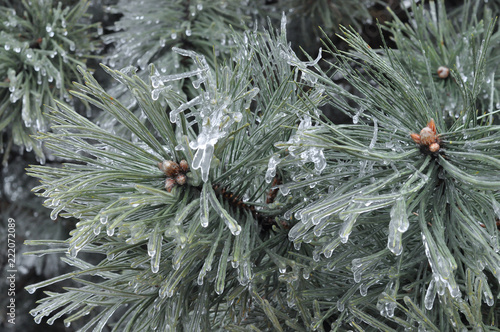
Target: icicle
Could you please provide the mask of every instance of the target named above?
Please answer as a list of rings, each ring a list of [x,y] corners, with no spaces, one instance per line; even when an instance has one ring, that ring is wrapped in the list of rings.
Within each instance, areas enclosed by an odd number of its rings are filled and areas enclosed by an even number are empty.
[[[189,101],[190,102],[185,103],[180,106],[175,110],[173,110],[170,114],[170,121],[173,123],[177,122],[177,115],[185,110],[190,108],[199,104],[201,104],[202,101],[201,96],[197,96]]]
[[[403,249],[402,242],[402,232],[401,232],[393,225],[392,220],[389,226],[388,246],[387,244],[387,246],[390,251],[397,256],[398,256],[402,253]]]
[[[347,243],[349,236],[352,231],[352,229],[359,215],[360,214],[354,213],[350,213],[345,216],[344,221],[339,232],[340,237],[342,243]]]
[[[149,256],[152,257],[156,254],[157,248],[158,250],[159,240],[161,243],[162,235],[159,231],[158,225],[156,225],[153,231],[150,235],[148,241],[147,247],[147,251]]]
[[[294,242],[300,239],[306,234],[309,229],[313,227],[313,226],[312,222],[304,223],[301,222],[294,225],[290,230],[288,234],[289,239]]]
[[[321,173],[324,169],[326,166],[326,160],[322,148],[317,148],[313,147],[309,149],[309,158],[315,165],[315,170],[317,174],[321,174]]]
[[[280,162],[281,160],[278,155],[274,154],[269,160],[268,164],[268,168],[266,172],[265,179],[265,181],[270,184],[276,175],[276,167]]]
[[[204,227],[208,227],[209,219],[209,205],[208,191],[207,189],[210,184],[209,183],[205,183],[204,182],[202,191],[200,197],[200,218],[201,226]]]
[[[311,116],[304,116],[299,125],[296,132],[285,144],[281,144],[278,148],[287,148],[291,156],[298,156],[303,163],[309,162],[313,162],[315,166],[315,173],[320,175],[326,166],[326,159],[324,155],[323,148],[316,147],[317,143],[315,138],[311,137],[307,133],[317,131],[318,126],[312,126]]]
[[[378,126],[377,119],[375,118],[373,118],[373,121],[374,131],[372,139],[369,145],[369,149],[373,149],[377,140],[378,130]]]
[[[205,144],[205,148],[199,148],[195,154],[192,165],[192,169],[197,170],[195,169],[200,169],[202,176],[202,180],[207,183],[208,179],[208,176],[211,162],[214,150],[214,145],[210,144]],[[199,137],[199,141],[201,141],[200,136]]]
[[[227,266],[228,256],[231,245],[231,237],[228,237],[225,242],[224,246],[219,262],[215,284],[215,291],[219,296],[223,293],[225,286],[225,281]]]
[[[194,208],[197,207],[200,203],[200,199],[196,199],[192,201],[176,214],[174,221],[174,225],[179,226],[181,225],[183,221],[184,221]]]
[[[159,268],[161,255],[161,251],[157,251],[155,255],[151,257],[151,263],[150,261],[151,266],[151,270],[153,273],[157,273],[159,272]]]
[[[239,274],[238,275],[238,280],[242,286],[244,286],[248,285],[248,284],[252,278],[252,271],[250,265],[250,264],[247,260],[243,260],[238,269]]]
[[[428,310],[432,310],[434,301],[436,294],[435,280],[433,278],[430,282],[426,292],[424,300],[425,308]]]
[[[484,287],[483,293],[484,301],[488,306],[492,307],[494,304],[494,298],[492,293],[487,283],[483,283],[483,289]]]
[[[234,236],[235,236],[239,235],[241,231],[241,227],[237,222],[222,206],[215,195],[215,192],[211,189],[213,188],[209,188],[210,193],[208,197],[213,208],[218,212],[220,216],[224,221],[226,225]]]
[[[381,316],[385,317],[389,317],[389,318],[394,316],[394,311],[398,304],[389,299],[385,298],[380,298],[376,306],[380,311]],[[395,281],[391,280],[386,286],[384,292],[379,296],[383,297],[387,296],[391,298],[395,298],[397,294],[397,286]]]
[[[260,89],[256,87],[252,88],[252,89],[245,93],[245,101],[243,105],[242,104],[242,109],[246,110],[250,108],[251,103],[253,99],[257,96],[260,91]],[[237,122],[239,122],[238,120]]]
[[[408,229],[409,225],[408,217],[407,215],[405,197],[399,197],[395,202],[391,210],[390,214],[391,220],[389,225],[388,248],[392,252],[396,255],[400,255],[403,249],[402,242],[402,234]]]
[[[429,264],[432,270],[438,295],[444,295],[444,288],[448,288],[451,296],[455,298],[460,296],[461,294],[460,290],[453,276],[453,270],[456,269],[456,262],[450,262],[449,260],[442,256],[441,252],[434,241],[431,237],[427,238],[422,232],[422,239]]]

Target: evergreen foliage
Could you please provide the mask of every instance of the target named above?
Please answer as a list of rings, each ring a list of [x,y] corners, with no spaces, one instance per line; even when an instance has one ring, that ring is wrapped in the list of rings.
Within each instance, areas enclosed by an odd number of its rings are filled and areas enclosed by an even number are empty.
[[[163,73],[177,72],[186,60],[171,50],[173,46],[193,50],[208,57],[209,62],[213,59],[213,52],[217,55],[228,53],[231,42],[231,25],[234,29],[241,30],[245,29],[245,20],[249,20],[251,5],[243,4],[238,1],[166,1],[144,0],[139,6],[134,2],[120,0],[117,4],[109,8],[109,12],[123,15],[115,24],[113,28],[114,32],[103,37],[104,43],[113,45],[114,51],[106,58],[110,66],[120,68],[131,66],[137,66],[144,71],[151,62]],[[217,16],[217,20],[212,19]]]
[[[429,98],[437,92],[430,91],[431,83],[441,81],[435,89],[439,92],[440,98],[432,98],[440,101],[439,108],[446,112],[450,122],[466,113],[459,106],[467,101],[461,90],[461,85],[468,85],[471,91],[474,83],[473,99],[478,103],[477,108],[489,114],[489,121],[490,125],[499,99],[497,92],[496,74],[497,66],[500,54],[495,46],[499,41],[498,32],[494,32],[490,48],[481,47],[481,42],[488,40],[488,27],[493,17],[492,11],[487,7],[481,9],[481,2],[466,2],[459,12],[453,10],[452,15],[456,17],[451,21],[443,1],[429,2],[428,11],[422,6],[412,5],[411,11],[415,18],[406,25],[394,15],[394,22],[388,23],[387,28],[393,37],[396,45],[393,55],[400,61],[406,72],[414,77],[417,84],[427,89],[427,94]],[[438,70],[442,65],[461,77],[456,79],[451,75],[444,77],[439,77]],[[485,50],[484,63],[480,63],[476,58],[479,50]],[[475,77],[480,77],[473,82],[467,80]],[[479,71],[484,67],[486,77]]]
[[[123,70],[136,70],[137,75],[145,82],[149,81],[149,65],[154,64],[159,74],[165,75],[187,71],[194,69],[192,60],[171,50],[175,47],[196,52],[204,56],[209,66],[214,68],[216,57],[219,62],[230,57],[234,46],[231,35],[237,31],[241,32],[254,25],[253,21],[262,6],[253,1],[210,1],[206,0],[194,1],[165,1],[147,0],[141,1],[141,5],[127,0],[120,0],[115,5],[105,8],[108,13],[122,15],[110,29],[110,33],[103,36],[104,43],[109,45],[111,50],[105,58],[107,64],[112,68]],[[111,85],[109,92],[142,118],[137,102],[127,91],[126,85]],[[196,93],[193,88],[189,77],[185,79],[172,81],[173,89],[182,94],[192,95]],[[125,136],[128,132],[118,126],[116,120],[108,113],[101,113],[95,121],[106,125]]]
[[[181,55],[190,56],[198,66],[197,70],[162,77],[152,68],[151,87],[132,72],[127,74],[104,67],[106,71],[130,91],[147,117],[146,124],[101,88],[88,72],[84,72],[85,86],[77,85],[81,91],[73,94],[110,113],[132,132],[136,140],[128,141],[100,128],[61,103],[51,114],[53,132],[43,136],[45,143],[60,157],[71,160],[62,167],[32,166],[29,173],[40,178],[45,204],[53,209],[52,216],[74,216],[80,220],[70,239],[58,250],[70,253],[65,261],[81,270],[29,287],[30,291],[66,278],[94,274],[105,279],[98,283],[86,283],[86,287],[59,294],[51,293],[33,313],[37,322],[65,303],[70,304],[49,319],[49,323],[66,312],[77,311],[64,321],[71,323],[98,303],[106,307],[85,326],[103,326],[120,305],[129,304],[125,318],[116,324],[115,330],[143,328],[165,330],[183,327],[187,330],[207,330],[241,321],[259,297],[270,291],[281,297],[278,268],[285,269],[290,249],[284,226],[272,218],[284,213],[289,200],[277,201],[268,207],[265,203],[274,175],[267,174],[268,161],[273,154],[275,141],[288,140],[294,121],[317,109],[313,105],[321,103],[321,95],[314,90],[305,93],[297,85],[301,82],[280,52],[290,52],[283,31],[279,37],[251,32],[236,40],[238,47],[237,61],[211,70],[202,55],[177,48]],[[187,184],[175,186],[171,192],[165,191],[165,176],[156,165],[164,160],[187,160],[190,166]],[[194,84],[200,94],[186,102],[167,83],[197,75]],[[97,266],[90,265],[76,257],[79,250],[105,254]],[[167,105],[174,110],[169,115],[164,112]],[[232,267],[227,266],[229,256]]]
[[[144,81],[148,81],[149,70],[148,65],[153,63],[161,74],[170,74],[186,71],[194,65],[189,59],[171,51],[175,47],[193,51],[205,56],[211,68],[215,63],[215,58],[228,58],[233,47],[231,36],[234,31],[242,31],[253,25],[252,14],[258,11],[259,7],[255,1],[214,1],[210,0],[188,1],[179,0],[173,1],[165,1],[147,0],[141,1],[141,5],[127,0],[121,0],[115,5],[108,7],[108,12],[122,15],[118,21],[111,27],[112,33],[103,36],[103,41],[111,46],[112,50],[106,57],[106,62],[110,67],[120,69],[132,66],[139,68],[138,74]],[[127,99],[126,87],[122,85],[115,85],[110,92],[130,107],[136,106],[134,99]],[[190,86],[189,80],[176,80],[175,90],[184,93],[195,93]],[[104,119],[99,121],[109,123],[114,121],[103,115]]]
[[[143,44],[129,40],[131,50],[138,50],[130,61],[151,62],[148,80],[134,67],[117,70],[101,66],[133,98],[140,111],[121,102],[114,93],[102,87],[87,69],[80,68],[85,84],[77,84],[73,95],[117,119],[117,125],[95,124],[61,101],[48,112],[53,132],[39,134],[38,138],[65,162],[61,167],[32,165],[27,172],[42,182],[35,190],[43,197],[52,217],[74,217],[80,220],[66,241],[34,240],[26,244],[49,246],[32,254],[59,253],[75,271],[26,287],[29,292],[72,278],[81,285],[50,293],[31,311],[37,322],[61,319],[84,330],[101,331],[107,326],[114,331],[156,330],[165,331],[348,331],[429,331],[472,330],[499,331],[500,257],[500,133],[497,114],[496,65],[497,24],[488,8],[467,3],[449,16],[442,0],[411,6],[409,25],[397,19],[383,28],[392,34],[397,49],[372,49],[353,28],[342,28],[340,37],[350,48],[341,51],[325,35],[324,50],[302,62],[292,49],[286,37],[286,16],[282,18],[280,31],[233,33],[227,43],[234,46],[227,60],[213,62],[206,53],[175,47],[163,66],[160,48],[144,52]],[[349,116],[353,123],[339,124],[323,115],[324,108],[333,108]],[[171,64],[174,58],[189,60],[190,65],[168,73]],[[187,80],[193,85],[188,95],[177,88]],[[96,264],[81,257],[85,252],[101,259]],[[187,26],[175,26],[176,33],[186,32]],[[444,78],[440,66],[450,69]],[[480,9],[483,21],[475,18]]]
[[[321,37],[319,27],[324,31],[331,33],[339,30],[339,26],[344,25],[344,26],[351,25],[357,29],[360,30],[364,22],[371,22],[372,16],[369,11],[370,7],[377,3],[377,1],[357,1],[349,0],[345,1],[331,0],[320,0],[316,1],[306,0],[285,0],[281,1],[277,1],[277,7],[282,10],[290,13],[291,18],[299,20],[302,28],[307,30],[311,29],[317,37]]]
[[[73,80],[79,79],[76,69],[76,65],[85,66],[85,60],[95,48],[95,42],[91,39],[98,25],[83,21],[88,5],[88,1],[82,0],[72,4],[57,3],[51,0],[28,1],[23,0],[10,5],[0,7],[0,76],[4,78],[0,85],[0,130],[7,131],[7,142],[4,148],[4,135],[0,135],[0,144],[4,153],[3,163],[6,163],[12,143],[28,151],[33,150],[42,162],[45,157],[40,144],[35,142],[30,136],[38,131],[46,131],[49,125],[43,113],[43,105],[55,105],[54,99],[70,101],[67,90]]]
[[[334,83],[325,75],[318,75],[316,79],[324,85],[330,102],[352,116],[354,125],[340,126],[328,123],[306,135],[315,140],[315,147],[323,149],[329,165],[323,173],[332,174],[333,182],[321,182],[318,193],[328,190],[329,194],[308,204],[294,215],[302,221],[290,229],[289,238],[294,241],[314,244],[319,262],[336,269],[340,266],[353,274],[343,279],[345,286],[338,296],[337,308],[348,313],[344,319],[355,317],[369,325],[387,330],[394,326],[391,322],[406,328],[440,331],[470,329],[488,329],[498,321],[498,309],[494,294],[498,292],[498,217],[499,126],[491,125],[491,112],[477,110],[478,96],[484,83],[484,67],[493,24],[484,33],[484,40],[470,35],[472,70],[475,76],[468,76],[467,71],[451,70],[454,87],[462,96],[460,117],[450,116],[442,103],[442,96],[447,94],[444,86],[427,60],[425,85],[413,73],[413,67],[405,67],[392,50],[384,50],[383,55],[372,49],[355,33],[344,29],[344,38],[354,51],[339,53],[330,45],[339,62],[333,66],[360,94],[354,95]],[[433,153],[426,145],[416,146],[408,134],[419,132],[431,118],[436,119],[441,149]],[[370,234],[377,234],[372,241],[366,237]],[[417,54],[429,51],[422,46]],[[302,189],[297,182],[289,187]],[[324,254],[326,261],[321,260],[318,254]],[[353,295],[358,289],[361,296]],[[378,299],[370,303],[369,298]]]

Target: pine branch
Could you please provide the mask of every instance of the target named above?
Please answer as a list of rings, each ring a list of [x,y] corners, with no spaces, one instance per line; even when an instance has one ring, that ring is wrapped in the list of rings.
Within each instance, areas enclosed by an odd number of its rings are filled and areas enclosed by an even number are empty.
[[[351,49],[341,52],[327,40],[324,47],[336,60],[321,63],[323,51],[303,62],[292,50],[286,38],[286,17],[282,18],[281,31],[234,33],[231,59],[211,65],[202,53],[175,47],[176,56],[188,58],[192,65],[172,74],[151,65],[149,83],[137,75],[137,69],[116,70],[102,66],[133,98],[142,111],[126,106],[83,69],[84,82],[73,94],[116,118],[117,124],[94,124],[61,102],[49,112],[54,131],[38,137],[61,157],[69,161],[61,167],[32,166],[28,172],[42,181],[37,190],[54,216],[73,216],[80,220],[67,241],[30,242],[52,246],[34,253],[66,252],[65,262],[74,266],[76,271],[27,287],[30,292],[74,277],[82,286],[49,293],[32,312],[38,322],[48,315],[51,322],[64,316],[65,324],[85,324],[81,330],[101,330],[117,316],[115,331],[183,329],[189,331],[232,330],[324,331],[335,330],[423,330],[440,331],[474,329],[498,331],[499,248],[500,190],[500,127],[496,125],[494,84],[484,69],[497,57],[491,47],[496,41],[493,25],[475,21],[459,24],[449,21],[442,2],[412,7],[417,25],[404,25],[397,20],[387,28],[394,33],[398,49],[372,49],[353,29],[342,29],[342,37]],[[334,107],[352,118],[353,124],[334,124],[321,114],[324,107]],[[102,260],[94,265],[77,255],[84,252],[98,255]],[[194,85],[191,93],[180,93],[176,87],[188,79]],[[436,68],[446,63],[451,72],[446,80]],[[461,112],[451,112],[442,96],[457,104]],[[477,7],[465,5],[462,17],[477,12]],[[454,41],[450,37],[459,32],[465,39]],[[341,76],[350,86],[336,84]],[[89,319],[82,319],[90,310],[96,314]],[[491,92],[483,99],[484,88]]]
[[[497,307],[490,289],[498,282],[498,230],[496,224],[498,209],[498,151],[499,128],[483,120],[491,115],[490,111],[476,112],[480,90],[485,84],[484,68],[486,64],[493,21],[481,36],[469,35],[468,66],[464,71],[452,70],[453,86],[444,86],[430,65],[428,48],[409,32],[399,34],[400,44],[409,45],[419,50],[373,50],[354,32],[344,29],[344,40],[352,47],[352,51],[340,52],[331,45],[328,50],[337,57],[338,62],[332,65],[357,91],[356,95],[335,84],[328,75],[306,67],[300,68],[303,73],[314,78],[310,83],[323,86],[332,105],[352,116],[354,125],[335,125],[326,121],[315,128],[310,126],[301,137],[279,146],[291,150],[306,143],[322,150],[327,163],[319,181],[311,181],[284,183],[280,188],[292,188],[291,195],[315,182],[318,197],[295,211],[294,217],[302,221],[291,228],[288,236],[296,243],[311,243],[316,253],[326,256],[320,263],[327,266],[333,251],[342,256],[343,250],[358,257],[350,263],[334,264],[336,268],[352,270],[355,283],[346,277],[344,291],[349,297],[340,297],[337,309],[347,314],[335,324],[348,323],[350,317],[366,318],[357,308],[370,308],[369,294],[379,294],[376,318],[401,325],[410,318],[410,327],[415,324],[436,330],[484,326],[484,321],[491,321],[480,302],[474,302],[472,309],[463,305],[466,274],[470,273],[487,285],[484,302],[489,306]],[[461,99],[461,115],[458,119],[444,110],[441,97],[451,87]],[[437,132],[430,143],[424,143],[422,128],[429,127],[431,117],[436,120]],[[382,231],[387,241],[384,249],[377,240],[365,237],[375,231]],[[422,65],[409,66],[405,61],[415,54],[421,54]],[[385,270],[381,265],[393,255],[401,262]],[[404,301],[409,311],[399,316],[395,310]],[[292,168],[296,179],[306,178],[307,173]],[[420,22],[417,29],[425,31],[434,25]],[[414,144],[409,134],[419,132],[419,144]],[[464,320],[459,315],[464,310],[475,311]],[[382,293],[380,287],[365,289],[367,284],[386,285]],[[351,295],[357,289],[365,298]],[[437,150],[430,149],[431,142],[439,145]],[[373,320],[367,320],[373,328],[379,325]],[[376,259],[361,252],[376,253]],[[474,71],[475,75],[467,80],[469,71]],[[426,273],[422,269],[422,264],[428,264]],[[414,270],[421,273],[415,280]],[[434,302],[436,295],[440,300],[439,305]],[[483,30],[481,23],[476,29]],[[490,224],[487,232],[485,222]]]
[[[3,78],[0,88],[0,130],[9,132],[8,148],[4,153],[3,162],[6,164],[12,142],[29,151],[33,150],[42,163],[45,159],[41,146],[29,136],[39,131],[47,131],[48,123],[43,113],[43,105],[54,105],[54,99],[64,99],[71,102],[67,89],[71,82],[79,77],[76,71],[77,65],[84,66],[86,58],[95,50],[94,31],[100,25],[84,22],[88,5],[88,1],[80,1],[71,6],[64,6],[60,2],[56,7],[51,0],[31,2],[23,1],[17,4],[18,9],[2,7],[0,11],[0,20],[2,25],[0,57],[0,74]]]
[[[285,210],[301,197],[276,197],[265,203],[275,175],[267,172],[269,156],[282,154],[272,145],[278,140],[288,140],[298,119],[315,112],[322,102],[321,91],[300,89],[301,81],[282,54],[289,51],[283,22],[282,32],[249,32],[244,36],[235,35],[237,50],[234,62],[210,68],[202,55],[177,48],[179,54],[191,57],[196,66],[195,70],[165,76],[152,69],[151,86],[143,82],[133,71],[125,72],[103,67],[119,83],[125,85],[141,107],[146,116],[144,121],[102,88],[90,73],[82,70],[85,85],[76,84],[79,90],[71,93],[114,116],[135,140],[128,140],[105,127],[101,127],[84,118],[61,102],[50,113],[53,132],[39,136],[59,157],[69,160],[62,168],[31,166],[29,174],[41,179],[41,185],[34,189],[46,198],[45,205],[52,209],[52,216],[74,216],[80,220],[70,237],[59,250],[67,252],[66,262],[76,267],[77,271],[28,287],[30,291],[70,278],[76,278],[83,286],[60,293],[50,293],[32,313],[37,321],[50,314],[49,322],[72,312],[65,320],[67,324],[78,321],[87,311],[97,309],[97,313],[81,330],[93,327],[100,330],[117,310],[128,303],[124,318],[117,322],[116,330],[183,328],[187,330],[210,330],[236,322],[240,325],[256,303],[253,294],[269,298],[262,316],[277,322],[268,304],[284,296],[278,277],[279,273],[296,264],[286,234],[286,222],[278,222]],[[198,95],[186,101],[170,87],[170,83],[194,76]],[[100,253],[104,259],[94,266],[76,257],[79,252]],[[100,281],[90,282],[86,276],[99,275]],[[180,175],[188,177],[185,183],[176,179]]]

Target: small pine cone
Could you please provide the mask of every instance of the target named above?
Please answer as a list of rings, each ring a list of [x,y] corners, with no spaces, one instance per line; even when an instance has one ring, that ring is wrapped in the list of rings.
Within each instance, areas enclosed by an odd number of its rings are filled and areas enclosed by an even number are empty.
[[[183,173],[187,173],[189,169],[189,165],[187,161],[185,160],[181,160],[179,164],[180,168]]]
[[[170,193],[175,185],[176,183],[176,181],[172,178],[167,178],[165,182],[165,187],[166,191]]]
[[[449,68],[448,68],[444,66],[440,66],[437,70],[438,77],[444,79],[448,77],[450,72]]]
[[[175,181],[177,184],[182,186],[183,185],[187,182],[187,178],[186,175],[182,174],[178,174],[175,178]]]
[[[173,177],[179,173],[179,166],[176,162],[169,160],[165,160],[161,163],[158,163],[158,168],[166,175],[170,177]]]
[[[433,144],[429,145],[429,150],[434,153],[439,151],[440,147],[441,146],[437,143],[431,143]]]

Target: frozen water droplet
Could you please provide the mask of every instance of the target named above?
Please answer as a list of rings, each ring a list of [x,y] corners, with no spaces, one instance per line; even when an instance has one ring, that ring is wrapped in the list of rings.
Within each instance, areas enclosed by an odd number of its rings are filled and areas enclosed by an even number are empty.
[[[360,287],[360,295],[364,297],[365,295],[366,297],[367,293],[368,288],[365,284],[361,284]]]
[[[344,311],[345,307],[344,303],[339,300],[338,299],[337,306],[338,311],[342,312]]]
[[[290,187],[285,184],[281,185],[280,184],[279,189],[280,193],[284,196],[288,195],[290,192]]]
[[[205,81],[205,78],[203,77],[199,79],[193,81],[192,84],[195,89],[199,89],[200,85]]]
[[[432,310],[434,301],[436,294],[435,281],[436,280],[432,279],[427,289],[424,300],[424,303],[427,310]]]
[[[341,242],[345,244],[346,242],[347,244],[348,239],[350,234],[345,234],[347,235],[340,236],[341,240]]]
[[[239,225],[234,226],[236,227],[230,227],[230,229],[231,233],[235,236],[238,236],[241,232],[241,226]]]
[[[50,217],[52,220],[56,220],[58,217],[58,212],[60,211],[55,209],[51,212]]]
[[[197,284],[201,286],[202,285],[203,285],[204,278],[205,274],[202,274],[201,271],[197,279]]]
[[[72,246],[74,247],[70,247],[68,254],[73,258],[77,256],[79,250],[76,247]]]
[[[267,172],[266,170],[265,180],[267,183],[271,183],[276,174],[276,167],[280,162],[281,160],[278,155],[273,155],[269,160],[268,165]]]
[[[483,294],[485,303],[489,306],[492,307],[494,304],[494,299],[491,293],[484,291]]]
[[[352,269],[353,271],[357,270],[361,267],[363,263],[362,264],[362,259],[358,258],[354,259],[353,258],[351,265],[352,263]]]
[[[358,270],[353,273],[354,277],[354,281],[357,283],[359,283],[361,281],[362,271],[360,270]]]
[[[26,286],[25,288],[28,292],[29,294],[33,294],[37,289],[36,287],[32,286]],[[35,316],[35,315],[39,313],[37,312],[32,311],[34,312],[31,314]]]

